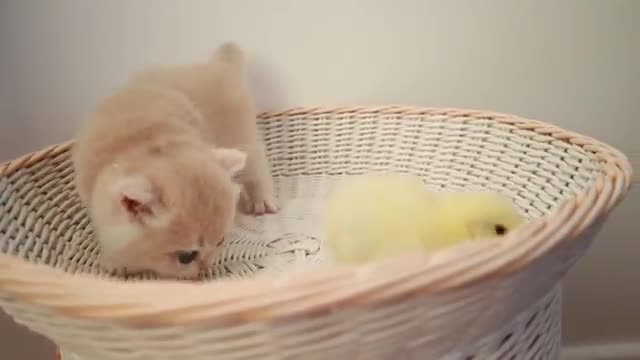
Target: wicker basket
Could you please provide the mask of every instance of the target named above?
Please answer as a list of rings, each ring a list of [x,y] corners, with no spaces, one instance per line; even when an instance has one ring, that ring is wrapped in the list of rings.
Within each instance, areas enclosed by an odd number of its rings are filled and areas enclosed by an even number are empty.
[[[262,115],[259,125],[264,134],[283,210],[279,214],[260,218],[240,216],[225,251],[209,273],[218,281],[199,283],[115,279],[101,273],[95,261],[98,254],[89,219],[74,192],[68,144],[54,146],[0,166],[0,250],[0,304],[18,322],[54,340],[63,350],[65,359],[99,360],[114,359],[354,359],[557,359],[560,350],[561,278],[587,248],[611,209],[621,200],[629,187],[631,168],[623,154],[598,141],[540,122],[502,114],[462,110],[396,107],[360,108],[306,108]],[[323,267],[321,216],[327,193],[341,176],[374,171],[407,172],[420,175],[428,185],[438,189],[490,189],[508,194],[532,221],[502,239],[473,243],[459,250],[431,256],[418,254],[357,268]]]

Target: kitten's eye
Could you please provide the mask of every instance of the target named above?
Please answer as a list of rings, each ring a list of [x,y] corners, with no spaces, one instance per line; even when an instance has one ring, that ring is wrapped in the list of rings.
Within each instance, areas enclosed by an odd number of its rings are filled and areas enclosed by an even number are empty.
[[[199,253],[199,252],[195,250],[193,251],[189,251],[179,252],[177,253],[178,259],[180,263],[185,265],[189,264],[194,261],[197,257]]]
[[[507,230],[507,229],[504,225],[498,224],[496,224],[494,230],[495,228],[495,233],[498,235],[502,235],[506,234]]]

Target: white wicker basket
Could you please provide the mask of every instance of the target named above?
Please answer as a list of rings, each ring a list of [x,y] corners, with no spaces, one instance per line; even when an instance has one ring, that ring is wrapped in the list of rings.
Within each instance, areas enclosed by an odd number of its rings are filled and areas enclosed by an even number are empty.
[[[283,211],[263,218],[239,217],[236,229],[228,236],[226,252],[211,269],[212,282],[124,281],[103,275],[95,262],[98,252],[89,221],[74,192],[68,144],[51,147],[0,166],[0,251],[0,304],[18,322],[53,339],[64,351],[64,359],[100,360],[115,359],[388,359],[556,359],[560,350],[561,278],[585,251],[611,209],[622,199],[629,186],[631,168],[623,154],[600,142],[541,122],[506,115],[474,111],[399,107],[359,108],[306,108],[262,115],[259,124],[263,131]],[[460,250],[433,256],[418,254],[358,268],[321,267],[305,272],[305,265],[322,262],[320,220],[327,193],[341,176],[373,171],[408,172],[422,176],[428,185],[445,189],[491,189],[509,195],[532,221],[502,239],[474,243]]]

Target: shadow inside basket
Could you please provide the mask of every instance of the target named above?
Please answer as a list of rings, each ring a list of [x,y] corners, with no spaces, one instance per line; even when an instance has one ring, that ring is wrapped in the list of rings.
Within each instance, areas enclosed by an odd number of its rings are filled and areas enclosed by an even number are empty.
[[[207,274],[206,279],[226,277],[241,278],[260,273],[282,273],[297,265],[311,264],[324,261],[321,245],[323,206],[331,190],[343,176],[369,172],[388,171],[411,173],[422,177],[427,186],[435,190],[485,190],[498,191],[510,196],[525,216],[535,218],[548,213],[564,199],[586,188],[600,171],[600,165],[594,155],[568,143],[528,131],[482,119],[471,120],[406,118],[399,120],[392,117],[351,119],[342,117],[312,121],[293,116],[285,120],[265,120],[260,123],[271,162],[278,196],[282,209],[278,214],[259,217],[240,215],[233,230],[226,236],[221,254]],[[32,262],[45,264],[72,273],[89,273],[101,276],[115,276],[132,280],[155,279],[151,274],[126,275],[105,273],[98,264],[99,248],[94,238],[91,222],[74,189],[73,169],[67,148],[0,177],[0,251]]]

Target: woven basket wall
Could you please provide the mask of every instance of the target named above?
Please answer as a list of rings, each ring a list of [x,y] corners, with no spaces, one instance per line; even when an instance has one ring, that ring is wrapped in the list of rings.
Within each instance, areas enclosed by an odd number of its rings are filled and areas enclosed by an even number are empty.
[[[144,276],[124,281],[101,272],[96,262],[98,252],[89,220],[74,191],[68,144],[51,147],[0,166],[0,252],[0,305],[18,322],[53,339],[63,349],[64,358],[88,360],[135,359],[556,359],[560,350],[561,277],[585,251],[611,209],[622,199],[629,186],[631,168],[623,155],[604,143],[539,122],[501,114],[460,110],[395,107],[372,108],[306,108],[262,115],[259,124],[265,139],[283,210],[278,214],[260,218],[240,216],[222,257],[212,266],[209,277],[215,281],[200,283],[159,281]],[[489,189],[509,195],[531,222],[501,239],[477,243],[437,255],[417,254],[359,268],[335,268],[323,263],[321,221],[327,194],[342,176],[376,171],[417,173],[432,189]]]

